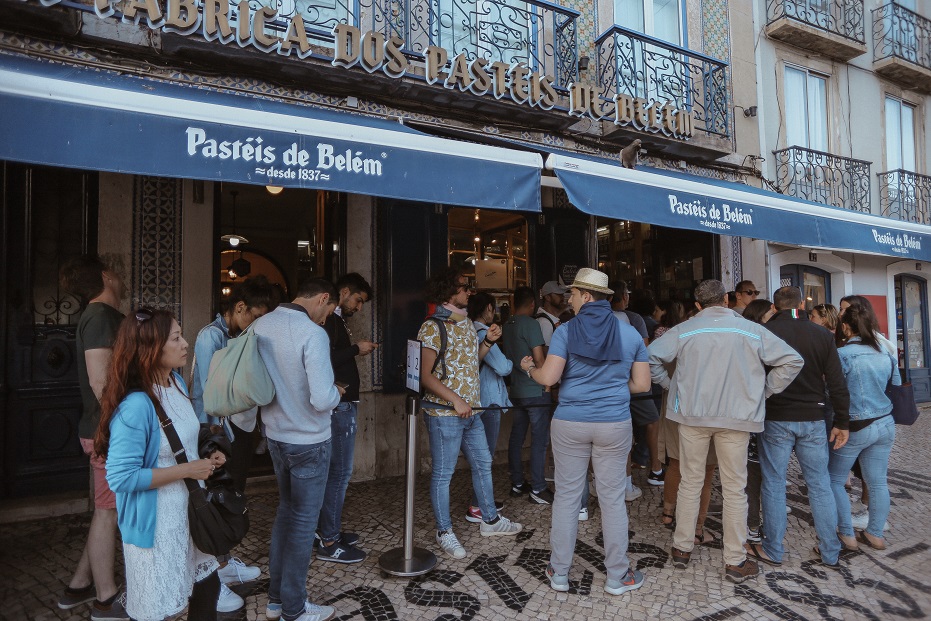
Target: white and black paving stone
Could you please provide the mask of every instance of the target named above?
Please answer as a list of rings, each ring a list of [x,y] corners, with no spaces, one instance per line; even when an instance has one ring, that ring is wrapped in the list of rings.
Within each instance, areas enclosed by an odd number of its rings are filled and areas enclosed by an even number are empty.
[[[631,519],[630,559],[647,576],[642,589],[616,597],[605,594],[601,521],[596,499],[592,500],[590,521],[580,523],[575,565],[570,572],[570,593],[552,592],[543,573],[549,556],[550,508],[509,496],[506,468],[495,467],[494,478],[499,497],[507,500],[502,514],[524,524],[525,531],[514,537],[480,537],[478,526],[463,520],[472,484],[467,472],[456,472],[452,489],[454,529],[469,554],[460,561],[444,556],[435,543],[426,476],[417,477],[415,544],[435,551],[440,558],[436,570],[415,580],[390,577],[381,573],[376,560],[381,553],[401,545],[404,489],[403,477],[350,485],[343,528],[361,534],[360,547],[370,555],[362,564],[349,565],[312,561],[307,583],[311,600],[335,606],[340,621],[424,621],[608,619],[706,621],[780,619],[793,621],[921,619],[931,613],[931,410],[927,410],[913,427],[898,427],[888,476],[892,500],[886,551],[843,552],[840,569],[824,569],[810,552],[816,541],[804,482],[793,459],[788,478],[787,553],[781,568],[763,566],[761,575],[738,586],[724,580],[720,543],[696,548],[688,569],[674,570],[668,558],[672,532],[660,525],[661,489],[647,485],[645,471],[635,471],[635,479],[645,494],[628,506]],[[88,605],[63,612],[55,604],[81,553],[91,514],[80,514],[0,526],[0,618],[36,621],[89,619]],[[268,544],[277,498],[273,488],[250,494],[251,532],[235,553],[245,562],[262,567],[262,579],[233,588],[246,599],[245,608],[219,617],[224,621],[263,620],[267,589]],[[720,538],[720,514],[711,514],[707,529]],[[717,491],[711,505],[721,505]]]

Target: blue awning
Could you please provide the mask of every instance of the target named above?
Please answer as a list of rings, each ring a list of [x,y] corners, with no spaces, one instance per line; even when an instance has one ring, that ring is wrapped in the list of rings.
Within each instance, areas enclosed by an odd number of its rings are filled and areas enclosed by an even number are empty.
[[[190,86],[3,55],[0,59],[0,159],[39,164],[133,174],[332,190],[417,201],[496,209],[540,211],[541,155],[434,137],[388,120]]]
[[[547,159],[545,167],[555,171],[572,204],[584,212],[593,215],[648,223],[656,225],[773,241],[806,247],[858,251],[916,260],[931,261],[931,227],[822,205],[740,184],[669,172],[651,172],[642,168],[631,170],[618,165],[552,153]]]

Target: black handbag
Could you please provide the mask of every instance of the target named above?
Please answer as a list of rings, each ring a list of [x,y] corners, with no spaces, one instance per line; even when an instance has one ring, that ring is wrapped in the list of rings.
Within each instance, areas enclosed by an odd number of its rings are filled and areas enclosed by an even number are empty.
[[[904,425],[912,425],[917,419],[920,413],[916,403],[913,387],[910,382],[904,382],[899,386],[892,385],[892,376],[891,376],[886,389],[885,393],[892,403],[892,414],[895,424]],[[894,361],[891,369],[893,374],[897,373],[898,369]]]
[[[242,541],[249,529],[249,521],[247,513],[247,502],[245,496],[231,486],[218,486],[207,489],[200,486],[197,480],[187,478],[183,479],[189,491],[188,516],[190,533],[195,546],[204,553],[217,556],[229,554],[230,550]],[[166,415],[160,404],[156,402],[155,407],[160,423],[178,464],[188,463],[185,451],[171,420]]]

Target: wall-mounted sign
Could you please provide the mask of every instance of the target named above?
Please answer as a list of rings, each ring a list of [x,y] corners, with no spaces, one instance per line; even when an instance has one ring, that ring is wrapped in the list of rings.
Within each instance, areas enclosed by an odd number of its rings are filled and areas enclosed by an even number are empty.
[[[420,340],[407,340],[407,347],[405,380],[406,388],[419,395],[421,389],[420,382],[420,374],[422,350],[422,346]]]
[[[115,16],[115,3],[122,9],[122,20],[137,24],[144,18],[149,28],[182,35],[201,35],[205,40],[256,48],[264,52],[307,57],[313,52],[303,17],[295,11],[286,18],[270,6],[251,7],[249,0],[164,0],[164,11],[161,0],[94,0],[94,9],[99,18]],[[490,93],[497,99],[505,99],[545,110],[554,108],[559,97],[552,76],[533,71],[525,62],[507,63],[481,58],[470,59],[464,52],[450,59],[447,49],[430,45],[422,53],[426,83],[481,96]],[[621,93],[606,103],[591,86],[571,82],[569,114],[600,120],[612,116],[615,124],[686,140],[692,136],[693,114],[685,109],[677,109],[673,102],[650,101]],[[355,26],[339,23],[331,30],[335,37],[332,65],[347,68],[358,66],[371,73],[379,71],[392,78],[401,78],[408,72],[412,60],[403,52],[407,43],[396,34],[389,37],[378,31],[363,32]],[[287,24],[282,33],[268,27],[282,20]],[[39,0],[45,6],[53,6],[62,0]]]

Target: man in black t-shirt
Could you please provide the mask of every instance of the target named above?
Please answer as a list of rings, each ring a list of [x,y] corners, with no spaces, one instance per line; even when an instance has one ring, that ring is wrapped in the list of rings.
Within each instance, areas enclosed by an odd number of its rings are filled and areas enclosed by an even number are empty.
[[[114,568],[117,522],[115,498],[106,481],[105,459],[93,453],[94,439],[101,413],[99,400],[103,390],[115,336],[123,316],[118,309],[122,299],[126,298],[127,290],[120,275],[97,256],[86,255],[71,259],[62,267],[60,278],[63,288],[86,304],[76,329],[76,344],[78,375],[83,408],[79,426],[79,436],[83,450],[90,458],[94,489],[94,512],[85,546],[74,575],[58,603],[60,609],[69,609],[93,601],[91,619],[129,619],[119,598],[114,576]]]
[[[372,287],[359,273],[350,273],[339,279],[335,285],[338,295],[338,303],[334,313],[327,318],[324,327],[330,339],[330,350],[335,382],[346,389],[331,417],[332,437],[330,464],[324,499],[318,522],[317,560],[344,563],[357,563],[366,559],[366,553],[353,546],[358,540],[358,534],[341,531],[341,516],[348,484],[352,474],[356,431],[356,421],[360,384],[360,378],[355,358],[372,353],[379,345],[369,340],[359,340],[353,345],[351,333],[346,322],[372,298]]]

